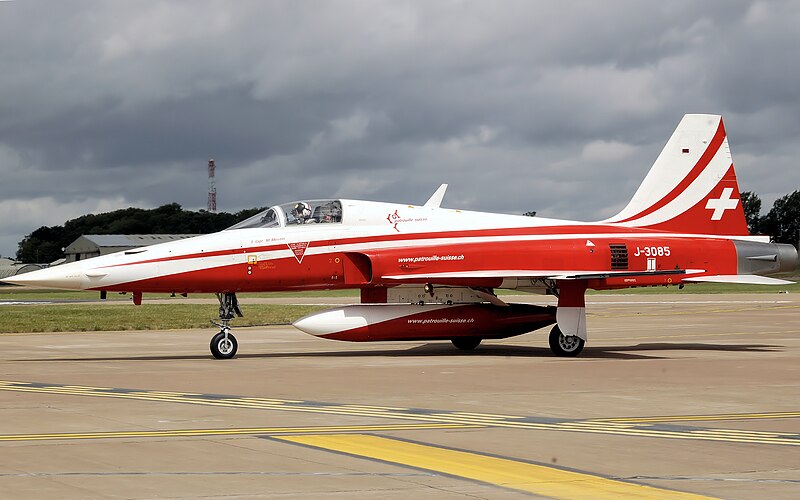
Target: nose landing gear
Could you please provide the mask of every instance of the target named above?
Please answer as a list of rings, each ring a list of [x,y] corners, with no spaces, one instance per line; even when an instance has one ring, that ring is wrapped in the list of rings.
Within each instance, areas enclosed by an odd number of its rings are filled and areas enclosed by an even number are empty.
[[[212,323],[220,327],[221,331],[212,337],[210,345],[210,350],[215,359],[230,359],[234,357],[238,348],[238,343],[236,339],[230,332],[230,322],[235,316],[242,317],[243,315],[239,306],[235,293],[231,292],[215,293],[220,304],[219,311],[220,322],[211,321]]]
[[[224,329],[212,337],[210,344],[210,349],[213,356],[217,359],[230,359],[234,357],[238,348],[238,343],[235,337],[229,332],[230,328],[222,328]]]

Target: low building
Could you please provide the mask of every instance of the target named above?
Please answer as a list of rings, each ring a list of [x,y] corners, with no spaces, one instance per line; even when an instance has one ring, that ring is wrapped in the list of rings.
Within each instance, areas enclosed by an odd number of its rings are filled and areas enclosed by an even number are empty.
[[[146,234],[142,235],[82,235],[65,248],[66,262],[73,262],[125,250],[198,236],[194,234]]]
[[[39,264],[28,264],[22,263],[6,258],[0,258],[0,279],[2,279],[21,274],[41,269],[46,266]]]

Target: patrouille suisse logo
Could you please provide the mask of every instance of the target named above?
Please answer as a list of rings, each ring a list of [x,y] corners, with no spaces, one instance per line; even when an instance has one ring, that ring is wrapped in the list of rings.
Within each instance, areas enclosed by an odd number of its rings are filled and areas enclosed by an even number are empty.
[[[423,223],[427,221],[427,217],[407,218],[402,218],[397,209],[393,213],[389,213],[386,218],[388,222],[397,232],[401,232],[398,226],[401,223]]]
[[[289,243],[287,244],[293,253],[298,263],[302,263],[303,258],[308,247],[311,242],[297,242],[295,243]]]
[[[397,226],[401,219],[400,215],[398,214],[398,210],[395,210],[394,213],[390,213],[387,217],[388,222],[392,225],[395,230],[399,232],[399,230]]]

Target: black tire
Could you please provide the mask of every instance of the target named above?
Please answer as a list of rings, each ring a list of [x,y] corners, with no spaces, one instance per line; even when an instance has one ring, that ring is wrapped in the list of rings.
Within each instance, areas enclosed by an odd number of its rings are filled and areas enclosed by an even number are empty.
[[[553,326],[549,336],[549,344],[552,351],[556,356],[567,357],[577,357],[583,349],[585,344],[584,340],[576,336],[564,336],[557,324]]]
[[[450,339],[453,345],[460,350],[473,350],[478,347],[482,340],[481,338],[469,337],[463,337],[459,338]]]
[[[221,331],[212,337],[210,344],[210,350],[215,359],[230,359],[234,357],[238,348],[238,343],[235,337],[230,333],[228,333],[226,343],[224,332]]]

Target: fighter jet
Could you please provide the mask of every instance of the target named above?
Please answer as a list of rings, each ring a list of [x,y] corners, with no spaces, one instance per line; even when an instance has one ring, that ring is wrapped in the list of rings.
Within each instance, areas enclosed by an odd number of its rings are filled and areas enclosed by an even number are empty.
[[[211,340],[210,351],[217,359],[232,359],[239,348],[230,321],[242,315],[236,293],[246,292],[360,289],[360,303],[309,315],[293,323],[300,330],[323,338],[349,341],[450,340],[457,349],[474,349],[485,339],[502,339],[553,325],[548,342],[555,356],[578,356],[587,341],[585,291],[707,282],[785,284],[790,282],[763,276],[795,269],[798,256],[793,245],[771,243],[769,237],[749,235],[725,129],[720,115],[685,115],[631,200],[618,215],[598,222],[582,222],[441,208],[447,185],[442,185],[423,206],[342,199],[305,200],[276,205],[221,232],[111,254],[16,276],[5,282],[51,288],[133,293],[133,303],[140,305],[144,293],[215,293],[220,302],[218,331]],[[555,295],[556,307],[508,303],[496,291],[505,290]]]

